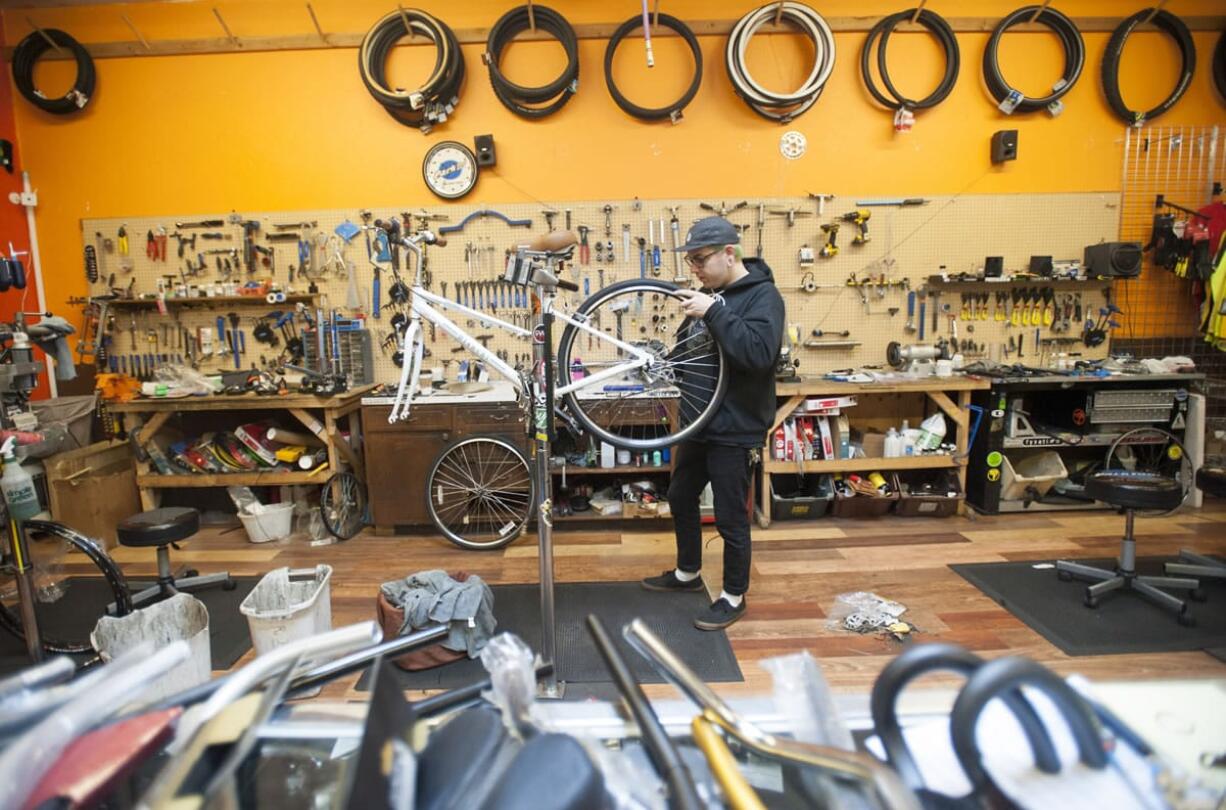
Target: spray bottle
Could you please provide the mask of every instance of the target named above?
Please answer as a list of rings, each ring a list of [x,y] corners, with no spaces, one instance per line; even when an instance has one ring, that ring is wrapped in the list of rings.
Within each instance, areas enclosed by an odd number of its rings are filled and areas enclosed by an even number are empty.
[[[0,447],[0,453],[3,457],[3,474],[0,478],[0,490],[13,520],[20,521],[31,519],[41,511],[39,502],[32,477],[17,461],[14,450],[15,438],[10,436]]]

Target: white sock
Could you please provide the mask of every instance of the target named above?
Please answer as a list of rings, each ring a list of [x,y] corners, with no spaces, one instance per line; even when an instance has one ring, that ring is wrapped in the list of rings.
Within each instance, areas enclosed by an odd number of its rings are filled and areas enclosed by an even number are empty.
[[[726,601],[734,608],[739,607],[743,599],[743,595],[732,595],[725,591],[721,591],[720,598]]]
[[[684,583],[686,582],[690,582],[700,577],[701,571],[692,573],[682,571],[679,568],[675,570],[674,574],[678,580]]]

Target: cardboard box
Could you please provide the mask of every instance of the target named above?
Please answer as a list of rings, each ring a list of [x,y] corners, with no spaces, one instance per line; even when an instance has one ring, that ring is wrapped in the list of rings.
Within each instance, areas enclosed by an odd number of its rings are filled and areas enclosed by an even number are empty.
[[[54,520],[99,541],[108,550],[116,545],[116,525],[122,520],[142,511],[136,481],[131,448],[126,441],[96,443],[83,448],[58,454],[45,461],[51,512]]]
[[[862,434],[861,444],[865,458],[879,458],[884,457],[884,445],[886,434],[877,432],[871,432],[867,431]]]

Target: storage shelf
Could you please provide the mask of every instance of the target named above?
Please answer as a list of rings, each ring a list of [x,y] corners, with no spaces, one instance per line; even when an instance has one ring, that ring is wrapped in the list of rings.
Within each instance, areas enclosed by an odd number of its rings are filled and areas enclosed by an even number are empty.
[[[274,486],[300,484],[325,483],[330,475],[326,468],[318,471],[294,472],[272,471],[248,473],[163,475],[159,474],[137,475],[137,486],[151,488],[198,488],[224,486]]]
[[[952,455],[934,455],[930,456],[913,456],[893,458],[869,458],[853,459],[809,460],[799,464],[795,461],[768,460],[764,462],[764,470],[770,474],[838,472],[861,470],[903,470],[949,468],[960,466]]]
[[[604,515],[598,514],[593,511],[589,511],[580,513],[563,516],[554,514],[554,522],[561,522],[581,520],[602,521],[626,521],[649,520],[659,520],[671,518],[671,514],[662,517],[658,515],[627,516],[623,514],[609,515]]]
[[[578,475],[614,475],[660,473],[672,473],[672,465],[662,465],[658,467],[649,465],[643,466],[626,465],[608,468],[596,467],[584,467],[568,465],[564,467],[550,466],[550,472],[555,475],[561,475],[564,469],[567,476]]]
[[[1003,438],[1003,447],[1007,449],[1058,448],[1072,449],[1078,447],[1107,447],[1122,436],[1122,433],[1087,434],[1079,437],[1075,434],[1069,434],[1074,441],[1066,442],[1047,436]],[[1159,444],[1163,443],[1164,439],[1158,436],[1132,438],[1122,444],[1128,445]]]
[[[169,308],[182,307],[212,307],[225,306],[234,307],[249,306],[274,307],[299,303],[313,303],[317,297],[312,295],[287,295],[284,301],[274,304],[268,303],[263,295],[239,296],[193,297],[167,297],[164,302]],[[157,299],[115,299],[106,303],[109,308],[155,309],[159,306]]]

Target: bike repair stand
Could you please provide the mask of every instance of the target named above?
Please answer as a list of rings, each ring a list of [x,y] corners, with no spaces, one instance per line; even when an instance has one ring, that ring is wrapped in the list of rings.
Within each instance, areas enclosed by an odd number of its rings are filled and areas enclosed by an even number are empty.
[[[24,524],[7,515],[9,526],[8,536],[11,544],[11,563],[18,590],[23,635],[30,660],[36,664],[42,662],[44,658],[41,638],[35,611],[35,591],[32,580],[32,566],[29,559],[28,543],[26,539]]]
[[[556,292],[556,287],[541,285],[538,289],[541,302],[540,322],[534,326],[532,337],[533,351],[532,421],[531,428],[534,438],[539,552],[542,636],[540,654],[545,663],[554,664],[550,674],[538,681],[538,698],[562,699],[566,684],[559,680],[556,641],[552,528],[552,489],[550,468],[550,448],[553,435],[554,362],[552,354],[552,307]]]

